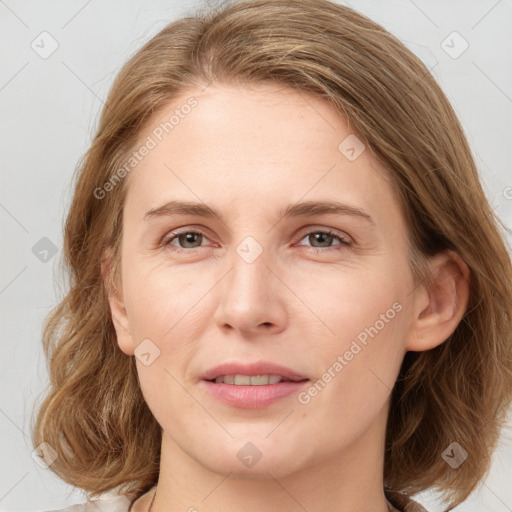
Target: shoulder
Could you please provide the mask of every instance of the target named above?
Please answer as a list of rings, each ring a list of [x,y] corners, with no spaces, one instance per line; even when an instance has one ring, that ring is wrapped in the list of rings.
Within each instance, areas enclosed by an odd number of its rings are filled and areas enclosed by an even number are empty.
[[[46,510],[42,512],[128,512],[131,502],[129,498],[125,496],[113,496],[115,497],[101,498],[96,500],[92,500],[82,503],[69,506],[65,508],[52,510]]]

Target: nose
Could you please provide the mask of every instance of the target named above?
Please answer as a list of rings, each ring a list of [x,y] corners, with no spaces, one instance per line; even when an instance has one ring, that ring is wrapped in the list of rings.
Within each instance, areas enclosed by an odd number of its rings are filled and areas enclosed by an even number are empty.
[[[277,334],[286,328],[287,317],[285,303],[291,293],[278,275],[279,271],[276,265],[267,265],[267,260],[262,253],[254,262],[247,262],[235,252],[231,269],[222,281],[221,285],[218,290],[219,298],[218,305],[214,314],[214,320],[221,329],[233,329],[246,336],[265,333]]]

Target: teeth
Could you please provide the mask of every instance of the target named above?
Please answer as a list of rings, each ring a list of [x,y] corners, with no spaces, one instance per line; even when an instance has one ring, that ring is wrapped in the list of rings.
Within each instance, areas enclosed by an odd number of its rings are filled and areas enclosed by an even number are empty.
[[[234,378],[234,384],[237,385],[251,385],[251,376],[239,375],[235,375]]]
[[[276,375],[260,375],[256,376],[240,375],[226,375],[224,376],[218,376],[215,380],[216,383],[222,383],[238,385],[262,385],[275,384],[289,379]]]

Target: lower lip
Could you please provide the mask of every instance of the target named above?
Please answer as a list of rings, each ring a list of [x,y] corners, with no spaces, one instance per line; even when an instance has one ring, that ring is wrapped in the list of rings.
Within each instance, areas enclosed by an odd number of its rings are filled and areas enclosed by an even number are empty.
[[[310,381],[306,380],[295,382],[291,381],[287,381],[274,384],[262,385],[239,385],[220,383],[203,380],[201,381],[208,392],[216,398],[230,406],[250,409],[265,407],[281,399],[297,393]]]

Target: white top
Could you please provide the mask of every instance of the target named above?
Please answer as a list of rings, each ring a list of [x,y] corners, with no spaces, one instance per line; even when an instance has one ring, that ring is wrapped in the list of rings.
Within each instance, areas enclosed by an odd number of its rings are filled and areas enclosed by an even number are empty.
[[[53,510],[48,510],[43,512],[142,512],[146,512],[156,491],[156,485],[147,492],[138,498],[133,504],[130,510],[130,499],[125,495],[100,498],[96,500],[92,500],[85,503],[70,506],[63,509]],[[413,500],[407,495],[397,491],[392,491],[386,490],[387,503],[400,512],[428,512],[423,506]]]
[[[104,498],[88,501],[85,503],[77,504],[61,509],[43,511],[46,512],[128,512],[130,505],[130,500],[125,496],[114,496],[116,497]]]
[[[149,507],[153,495],[156,491],[156,485],[142,495],[135,501],[130,509],[131,499],[124,495],[105,496],[98,499],[88,501],[84,503],[74,505],[61,509],[43,511],[46,512],[128,512],[129,508],[131,512],[145,512]]]

